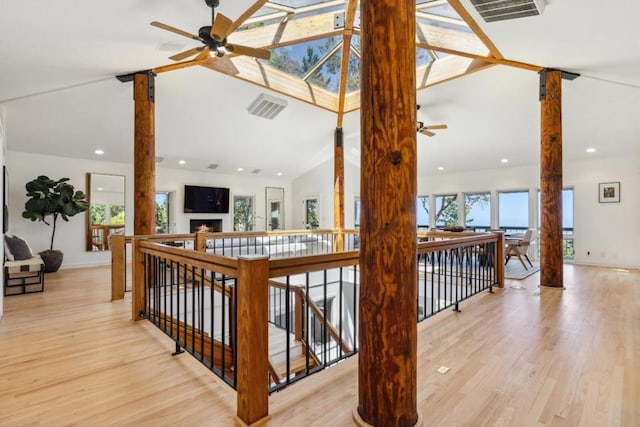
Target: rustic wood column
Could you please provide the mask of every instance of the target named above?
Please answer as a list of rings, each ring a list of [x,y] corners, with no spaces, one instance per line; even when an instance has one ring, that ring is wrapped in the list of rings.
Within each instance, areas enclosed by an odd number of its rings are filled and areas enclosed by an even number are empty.
[[[268,257],[259,255],[238,257],[238,274],[236,290],[237,294],[237,418],[247,425],[266,421],[268,416],[268,394],[269,380],[268,371],[269,367],[268,362],[269,353],[268,346],[268,292],[269,264]]]
[[[562,225],[562,179],[563,175],[562,156],[562,106],[561,102],[562,82],[562,72],[558,70],[551,70],[545,69],[540,72],[541,129],[540,174],[541,231],[540,240],[541,244],[540,251],[540,286],[563,288],[563,248]]]
[[[344,229],[345,218],[344,207],[344,159],[343,132],[342,128],[336,128],[334,136],[334,229],[337,229],[338,231],[334,238],[334,251],[342,251],[344,248],[344,243],[342,230]]]
[[[360,8],[361,14],[361,200],[362,208],[360,262],[360,332],[358,405],[353,415],[357,423],[378,426],[412,426],[418,424],[416,373],[417,332],[416,275],[417,252],[415,203],[417,194],[416,131],[415,24],[415,1],[362,0]]]
[[[134,74],[134,90],[135,112],[134,135],[134,235],[148,235],[155,234],[155,119],[154,86],[154,74],[150,72],[142,72]]]

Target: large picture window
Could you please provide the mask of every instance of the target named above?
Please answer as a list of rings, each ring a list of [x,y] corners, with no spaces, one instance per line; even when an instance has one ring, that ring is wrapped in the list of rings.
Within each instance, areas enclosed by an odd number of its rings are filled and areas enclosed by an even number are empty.
[[[498,192],[499,218],[499,228],[503,230],[508,234],[524,233],[529,227],[529,193],[527,189],[522,191]]]
[[[457,194],[450,194],[448,195],[437,195],[435,198],[435,225],[439,228],[456,225],[458,224],[458,217]]]
[[[474,231],[479,232],[488,231],[491,227],[491,192],[482,192],[480,193],[465,193],[464,200],[465,227]]]
[[[429,206],[430,200],[429,196],[418,196],[417,199],[416,207],[417,229],[428,229],[430,224],[429,219]]]

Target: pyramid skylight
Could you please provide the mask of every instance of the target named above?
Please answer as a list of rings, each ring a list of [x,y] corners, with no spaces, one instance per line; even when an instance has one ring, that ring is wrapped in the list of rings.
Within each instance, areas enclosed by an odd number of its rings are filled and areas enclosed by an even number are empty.
[[[232,60],[240,72],[236,77],[340,114],[359,109],[360,39],[358,0],[275,0],[258,2],[251,8],[257,10],[241,23],[229,37],[230,43],[271,49],[271,57],[268,61],[244,56],[235,56]],[[458,0],[416,0],[416,54],[417,90],[491,66],[501,57],[484,34],[478,35],[479,29],[469,18],[462,19],[458,11],[467,16]]]

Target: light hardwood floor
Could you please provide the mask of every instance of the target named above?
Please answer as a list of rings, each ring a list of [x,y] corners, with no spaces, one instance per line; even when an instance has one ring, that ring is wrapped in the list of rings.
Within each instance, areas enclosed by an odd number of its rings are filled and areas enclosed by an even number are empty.
[[[482,295],[462,304],[462,313],[446,312],[418,325],[418,404],[427,426],[640,426],[640,272],[591,267],[565,266],[566,291],[545,289],[537,296],[537,274],[523,281],[508,281],[504,290]],[[173,343],[146,321],[131,323],[129,301],[109,302],[109,268],[66,270],[46,276],[45,293],[6,297],[4,317],[0,321],[0,426],[45,425],[234,426],[235,393],[186,353],[172,358]],[[357,361],[357,356],[270,396],[271,426],[353,426],[351,411],[356,401]],[[435,372],[440,365],[451,368],[443,375]],[[525,284],[525,291],[509,287],[516,284]]]

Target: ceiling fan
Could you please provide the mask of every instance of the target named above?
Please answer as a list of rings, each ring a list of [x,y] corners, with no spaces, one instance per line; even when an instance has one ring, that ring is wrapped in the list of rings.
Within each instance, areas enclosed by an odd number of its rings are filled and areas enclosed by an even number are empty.
[[[419,121],[417,125],[417,132],[430,137],[437,135],[431,130],[447,129],[448,128],[446,124],[434,125],[425,125],[423,122]]]
[[[226,54],[244,55],[269,60],[271,51],[265,49],[227,43],[227,36],[235,30],[234,24],[232,20],[220,13],[216,15],[215,9],[219,4],[219,0],[205,0],[206,5],[212,9],[212,25],[204,26],[198,30],[198,35],[193,34],[157,21],[150,22],[152,26],[195,40],[200,41],[203,45],[176,54],[168,57],[175,61],[181,61],[196,55],[193,59],[156,68],[152,71],[157,73],[186,67],[194,65],[200,65],[229,74],[239,74],[238,70]]]
[[[437,135],[431,131],[435,130],[446,129],[449,127],[445,124],[433,125],[425,125],[423,121],[418,121],[417,126],[417,132],[427,136],[430,137]],[[417,110],[419,110],[421,105],[417,105]]]

